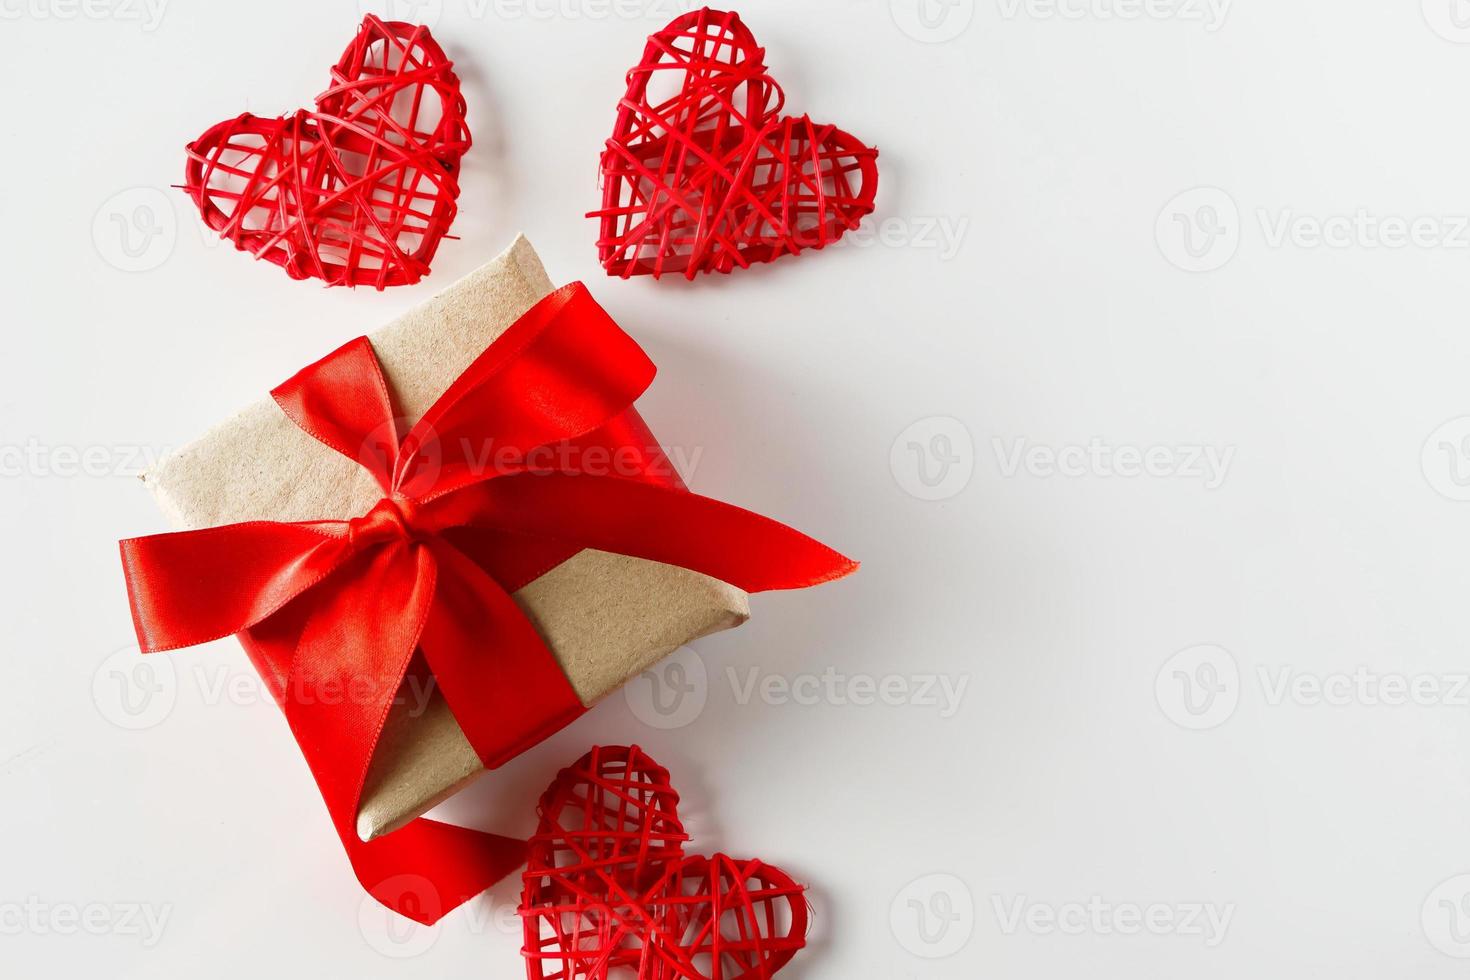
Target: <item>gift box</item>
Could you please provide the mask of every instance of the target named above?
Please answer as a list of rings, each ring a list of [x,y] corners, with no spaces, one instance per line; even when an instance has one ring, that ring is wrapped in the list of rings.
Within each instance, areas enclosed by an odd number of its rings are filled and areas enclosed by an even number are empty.
[[[687,642],[742,624],[749,616],[747,594],[729,584],[676,566],[585,549],[513,594],[544,638],[583,704],[589,707]],[[175,530],[188,530],[249,521],[346,520],[368,512],[383,494],[366,470],[307,436],[266,397],[163,460],[142,478]],[[394,400],[408,423],[415,422],[483,350],[552,290],[552,284],[531,244],[521,236],[503,253],[429,301],[369,336]],[[486,771],[438,689],[405,691],[391,709],[369,772],[356,821],[359,836],[366,841],[393,831],[450,796]],[[275,689],[282,683],[245,635],[241,637],[256,666]]]
[[[520,238],[500,257],[374,335],[356,338],[271,390],[271,398],[241,412],[144,476],[176,530],[120,543],[129,600],[143,653],[162,653],[235,634],[283,710],[359,880],[380,902],[429,923],[513,870],[526,856],[526,842],[420,817],[463,785],[547,737],[682,644],[748,619],[748,592],[803,588],[846,575],[857,566],[833,550],[771,519],[689,492],[633,405],[654,379],[655,365],[580,283],[554,290],[530,245]]]

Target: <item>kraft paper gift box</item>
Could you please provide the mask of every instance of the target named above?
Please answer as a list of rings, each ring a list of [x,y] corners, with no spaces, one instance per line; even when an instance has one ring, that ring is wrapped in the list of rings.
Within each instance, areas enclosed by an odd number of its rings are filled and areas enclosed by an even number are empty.
[[[747,594],[731,585],[683,568],[585,549],[516,592],[513,596],[541,633],[581,702],[589,707],[687,642],[743,623],[749,616]],[[367,470],[310,438],[265,397],[163,461],[143,479],[176,531],[256,520],[291,521],[346,520],[366,513],[383,495]],[[520,237],[505,252],[441,293],[370,336],[397,408],[412,425],[484,349],[553,288],[533,248]],[[366,841],[398,829],[465,786],[486,770],[436,689],[426,703],[406,690],[392,709],[372,762],[358,812],[358,835]]]

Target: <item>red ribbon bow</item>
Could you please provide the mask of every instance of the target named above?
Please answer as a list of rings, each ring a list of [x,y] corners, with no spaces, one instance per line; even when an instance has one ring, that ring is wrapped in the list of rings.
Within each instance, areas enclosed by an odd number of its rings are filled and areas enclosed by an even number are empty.
[[[315,778],[360,882],[386,906],[428,924],[514,870],[524,860],[524,842],[421,818],[370,843],[357,838],[355,820],[367,770],[393,701],[410,669],[427,669],[486,768],[496,767],[572,721],[585,710],[550,651],[510,594],[585,547],[666,563],[708,574],[750,592],[810,586],[848,574],[856,563],[780,523],[689,492],[674,476],[632,405],[653,379],[654,365],[578,283],[547,296],[477,358],[401,441],[381,368],[366,337],[352,341],[272,391],[274,399],[301,430],[370,470],[386,495],[367,515],[348,521],[254,522],[126,540],[120,545],[135,624],[144,653],[173,650],[237,633],[278,699]],[[622,453],[636,476],[596,476],[569,462],[592,448]],[[432,900],[390,893],[385,883],[412,874],[433,890]],[[534,466],[538,448],[567,447],[556,467]]]

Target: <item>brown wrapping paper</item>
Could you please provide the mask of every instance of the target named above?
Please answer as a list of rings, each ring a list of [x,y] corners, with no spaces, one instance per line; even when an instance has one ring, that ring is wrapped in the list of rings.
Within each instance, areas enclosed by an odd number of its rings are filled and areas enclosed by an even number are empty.
[[[749,617],[747,595],[733,586],[682,568],[585,549],[514,594],[515,598],[542,634],[581,701],[590,706],[688,641],[742,624]],[[175,530],[185,530],[251,520],[345,520],[367,513],[382,493],[365,470],[304,434],[266,397],[163,461],[143,478]],[[503,254],[371,336],[399,412],[414,423],[473,359],[553,287],[536,254],[521,236]],[[358,833],[365,841],[393,831],[458,791],[485,770],[437,691],[424,707],[407,695],[392,709],[371,766],[358,815]]]

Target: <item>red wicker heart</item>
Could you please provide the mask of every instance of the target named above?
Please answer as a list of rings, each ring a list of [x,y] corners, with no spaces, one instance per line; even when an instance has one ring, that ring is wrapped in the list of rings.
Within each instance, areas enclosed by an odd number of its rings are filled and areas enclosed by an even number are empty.
[[[609,274],[623,277],[681,272],[690,280],[701,272],[726,272],[833,242],[872,211],[877,185],[876,151],[837,127],[782,115],[784,92],[765,70],[764,53],[738,15],[705,9],[681,16],[650,38],[641,63],[630,72],[612,137],[602,155],[603,207],[588,216],[600,218],[599,258]]]
[[[426,273],[456,214],[458,164],[471,143],[465,120],[466,106],[451,62],[425,27],[367,17],[332,72],[332,86],[316,99],[316,108],[270,120],[247,114],[214,125],[189,146],[185,185],[207,225],[240,249],[280,266],[294,279],[316,277],[332,285],[388,287],[418,282]]]
[[[800,886],[781,871],[759,861],[684,855],[683,845],[688,839],[677,813],[678,799],[665,770],[636,747],[598,747],[559,775],[541,799],[539,829],[531,841],[522,905],[528,978],[542,980],[768,980],[804,947],[809,915]]]

